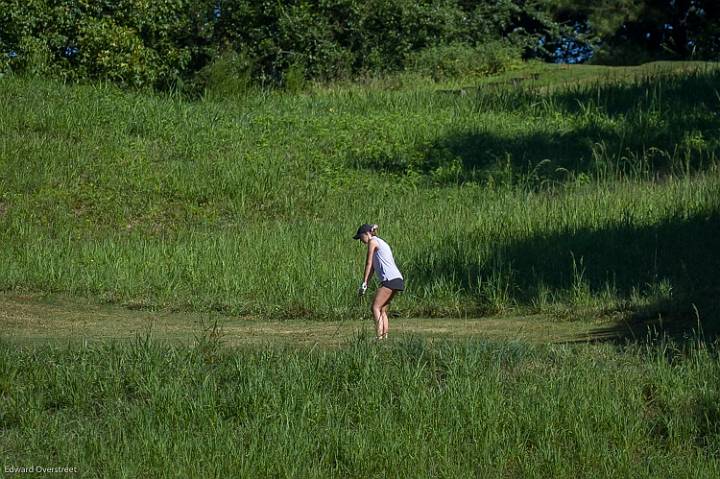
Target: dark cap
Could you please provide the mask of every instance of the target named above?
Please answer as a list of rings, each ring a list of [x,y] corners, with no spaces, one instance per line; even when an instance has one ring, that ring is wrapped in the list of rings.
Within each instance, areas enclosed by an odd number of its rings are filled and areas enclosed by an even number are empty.
[[[358,228],[357,232],[353,237],[353,239],[360,239],[360,235],[364,233],[368,233],[372,231],[373,227],[373,225],[367,224],[363,224]]]

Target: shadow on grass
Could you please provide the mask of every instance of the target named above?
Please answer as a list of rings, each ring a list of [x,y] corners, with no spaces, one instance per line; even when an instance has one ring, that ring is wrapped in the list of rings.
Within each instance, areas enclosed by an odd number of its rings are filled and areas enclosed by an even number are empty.
[[[672,218],[661,223],[647,226],[636,226],[631,219],[600,230],[582,229],[530,237],[526,239],[489,247],[487,239],[471,235],[458,242],[450,238],[440,244],[457,245],[443,250],[428,248],[427,256],[416,257],[404,267],[416,290],[439,282],[450,285],[476,303],[480,313],[485,308],[489,310],[498,299],[528,307],[552,310],[553,305],[570,305],[572,309],[581,311],[589,309],[601,314],[620,314],[624,319],[614,328],[596,331],[594,340],[622,340],[646,336],[649,329],[661,330],[680,338],[688,331],[700,327],[709,338],[720,335],[720,212],[715,211],[702,215]]]
[[[646,317],[642,314],[635,314],[626,319],[622,320],[611,326],[594,329],[585,334],[565,343],[583,343],[587,342],[598,343],[607,342],[621,344],[646,342],[659,339],[669,338],[678,342],[699,341],[711,342],[720,337],[717,324],[713,322],[704,321],[697,315],[690,311],[684,312],[674,312],[663,314],[658,312],[654,317]]]
[[[514,89],[478,91],[475,98],[478,115],[487,111],[520,113],[522,119],[515,122],[528,121],[526,130],[504,128],[498,124],[479,124],[471,131],[455,131],[410,151],[366,156],[355,162],[359,167],[404,175],[411,171],[425,175],[437,184],[472,182],[515,183],[522,179],[536,181],[560,181],[578,174],[631,173],[640,171],[658,176],[674,171],[702,170],[715,162],[720,154],[720,142],[716,133],[720,127],[720,70],[708,70],[676,75],[645,76],[632,82],[584,85],[548,92],[518,88]],[[549,125],[563,125],[553,130]],[[556,121],[559,114],[564,121]]]

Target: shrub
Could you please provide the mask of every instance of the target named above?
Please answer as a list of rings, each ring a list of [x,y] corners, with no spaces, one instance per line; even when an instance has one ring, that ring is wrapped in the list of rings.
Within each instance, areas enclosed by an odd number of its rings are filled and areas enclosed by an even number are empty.
[[[111,19],[104,18],[87,22],[82,28],[79,35],[78,61],[88,77],[107,79],[123,85],[138,87],[152,86],[157,78],[157,68],[159,61],[156,52],[146,47],[135,31],[129,27],[118,25]]]
[[[472,76],[483,76],[504,71],[511,68],[521,61],[521,50],[507,42],[497,41],[492,41],[473,47],[457,43],[449,45],[442,45],[428,48],[410,55],[406,63],[406,68],[426,75],[438,80],[455,77]]]
[[[197,88],[209,99],[217,99],[225,97],[236,98],[244,96],[252,86],[253,63],[246,55],[230,50],[218,56],[214,61],[203,68],[197,76],[196,81]]]

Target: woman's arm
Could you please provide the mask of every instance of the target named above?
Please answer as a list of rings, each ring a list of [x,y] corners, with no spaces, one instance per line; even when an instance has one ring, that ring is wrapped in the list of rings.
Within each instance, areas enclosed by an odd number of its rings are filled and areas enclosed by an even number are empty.
[[[373,272],[373,255],[376,249],[377,249],[377,245],[375,241],[371,240],[368,243],[368,249],[366,263],[364,272],[363,283],[367,284]]]

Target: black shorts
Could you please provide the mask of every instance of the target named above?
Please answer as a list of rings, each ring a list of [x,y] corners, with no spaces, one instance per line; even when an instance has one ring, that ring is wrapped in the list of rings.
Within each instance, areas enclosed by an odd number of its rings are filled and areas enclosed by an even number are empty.
[[[397,278],[395,279],[389,280],[381,282],[381,286],[382,286],[395,291],[404,291],[405,287],[403,278]]]

